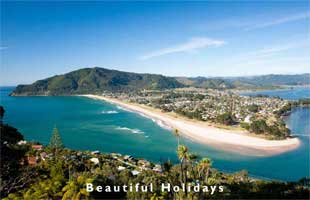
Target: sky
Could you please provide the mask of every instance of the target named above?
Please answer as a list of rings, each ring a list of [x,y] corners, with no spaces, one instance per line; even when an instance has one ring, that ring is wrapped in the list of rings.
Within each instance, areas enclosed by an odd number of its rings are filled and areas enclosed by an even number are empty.
[[[27,2],[1,1],[1,38],[0,53],[1,57],[0,78],[0,85],[7,85],[28,84],[57,74],[61,74],[82,68],[95,66],[132,72],[161,74],[169,76],[243,76],[269,74],[297,74],[310,72],[310,40],[309,36],[310,14],[310,1],[245,1],[165,2],[69,2],[45,2],[39,1]]]

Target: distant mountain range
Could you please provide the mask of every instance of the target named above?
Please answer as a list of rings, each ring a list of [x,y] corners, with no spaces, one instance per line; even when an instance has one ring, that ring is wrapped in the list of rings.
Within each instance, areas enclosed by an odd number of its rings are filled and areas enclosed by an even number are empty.
[[[288,75],[278,75],[274,74],[266,75],[255,76],[235,77],[211,77],[213,78],[199,77],[192,78],[184,77],[177,77],[176,79],[183,84],[192,86],[196,87],[216,89],[230,89],[234,88],[243,89],[258,89],[269,88],[286,85],[294,86],[303,85],[310,85],[310,76],[309,72],[304,74]]]
[[[215,78],[197,77],[193,78],[183,77],[167,77],[162,75],[152,74],[143,74],[119,71],[96,67],[94,68],[86,68],[74,71],[61,75],[57,75],[46,79],[40,80],[28,85],[18,85],[11,95],[16,96],[39,95],[67,95],[93,93],[99,93],[104,91],[119,92],[126,92],[145,89],[150,90],[154,90],[169,89],[185,87],[193,87],[217,89],[230,89],[234,88],[243,89],[251,89],[277,86],[282,85],[309,85],[310,75],[309,73],[296,75],[269,75],[245,77],[219,77]]]

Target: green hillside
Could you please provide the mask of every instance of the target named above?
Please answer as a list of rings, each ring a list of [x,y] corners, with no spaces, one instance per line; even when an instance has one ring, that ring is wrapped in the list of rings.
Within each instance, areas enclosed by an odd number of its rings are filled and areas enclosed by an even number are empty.
[[[181,83],[185,85],[190,86],[202,88],[215,89],[229,89],[234,88],[234,85],[232,84],[228,81],[222,79],[216,78],[197,77],[193,78],[181,77],[176,77],[177,80]]]
[[[85,68],[61,75],[56,76],[41,80],[29,85],[18,85],[11,95],[15,96],[32,95],[69,95],[74,94],[97,93],[105,91],[120,91],[124,92],[129,91],[145,89],[166,89],[182,87],[184,86],[173,78],[152,74],[142,74],[125,72],[96,67],[94,68]]]

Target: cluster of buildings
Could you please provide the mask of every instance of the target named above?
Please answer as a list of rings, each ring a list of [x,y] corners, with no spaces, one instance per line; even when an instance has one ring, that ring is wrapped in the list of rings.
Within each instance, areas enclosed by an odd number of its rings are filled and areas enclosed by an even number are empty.
[[[151,170],[161,174],[162,170],[161,165],[152,163],[144,159],[136,159],[129,155],[123,155],[116,153],[106,154],[102,154],[98,151],[87,152],[77,151],[69,151],[65,155],[61,155],[61,157],[64,161],[69,163],[73,163],[77,166],[81,166],[86,164],[90,164],[92,166],[97,166],[105,162],[116,162],[117,168],[118,171],[129,170],[134,176],[140,173],[145,170]],[[27,156],[20,163],[24,165],[27,164],[33,166],[35,166],[41,162],[53,159],[53,153],[46,153],[43,145],[39,144],[29,144],[25,141],[19,141],[17,145],[29,145],[30,150]]]
[[[111,154],[113,159],[119,161],[121,165],[118,166],[118,170],[121,171],[127,169],[131,170],[132,175],[137,175],[141,172],[147,170],[151,170],[153,171],[161,174],[162,173],[162,169],[161,165],[157,164],[154,165],[154,164],[144,159],[138,159],[131,157],[133,156],[127,155],[123,156],[123,155],[117,153],[113,153]]]
[[[227,113],[232,113],[237,122],[243,122],[250,123],[252,119],[257,118],[269,119],[276,118],[274,112],[285,106],[288,102],[279,98],[274,98],[254,96],[251,97],[247,96],[242,96],[229,92],[214,90],[208,90],[207,92],[179,91],[174,91],[169,90],[165,91],[145,91],[127,94],[123,93],[116,94],[108,93],[103,94],[110,97],[154,107],[160,109],[165,112],[174,112],[183,114],[192,118],[197,118],[204,121],[213,121],[220,115]]]

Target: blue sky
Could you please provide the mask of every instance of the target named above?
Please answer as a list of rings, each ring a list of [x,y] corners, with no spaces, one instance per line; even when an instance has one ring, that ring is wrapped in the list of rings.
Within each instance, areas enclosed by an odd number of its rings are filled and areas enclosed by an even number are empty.
[[[310,12],[310,1],[287,2],[279,1],[268,2],[264,1],[250,2],[209,1],[211,2],[53,2],[1,2],[1,62],[0,85],[12,85],[30,83],[36,80],[82,68],[96,66],[134,72],[162,74],[172,76],[235,76],[268,74],[272,73],[283,74],[290,74],[310,72],[310,42],[309,38]]]

